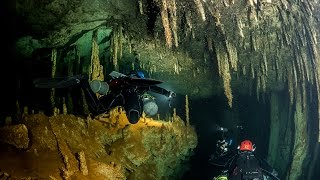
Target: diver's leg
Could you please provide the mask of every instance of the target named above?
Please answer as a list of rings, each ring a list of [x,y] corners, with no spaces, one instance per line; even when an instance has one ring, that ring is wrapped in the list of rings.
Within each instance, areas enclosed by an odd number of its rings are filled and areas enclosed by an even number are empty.
[[[143,110],[142,105],[143,107],[143,103],[142,100],[141,100],[136,92],[132,92],[128,91],[124,93],[123,92],[124,99],[125,101],[123,106],[126,112],[127,117],[130,123],[132,124],[136,124],[139,120],[141,116]]]

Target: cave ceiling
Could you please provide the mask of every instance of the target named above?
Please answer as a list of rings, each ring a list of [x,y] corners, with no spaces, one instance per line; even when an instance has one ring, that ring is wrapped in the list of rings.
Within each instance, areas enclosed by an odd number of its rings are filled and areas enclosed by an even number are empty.
[[[27,0],[16,0],[16,11],[21,27],[18,34],[17,47],[22,56],[30,56],[35,50],[45,48],[66,48],[73,45],[82,46],[79,42],[88,32],[103,28],[118,33],[116,37],[121,39],[121,57],[130,58],[131,53],[141,61],[143,67],[160,79],[165,79],[174,85],[178,92],[191,95],[191,97],[207,97],[224,91],[230,106],[232,102],[232,93],[259,94],[274,90],[292,89],[301,83],[318,84],[317,62],[319,12],[315,11],[319,8],[319,3],[315,1],[291,0],[190,0],[89,0],[45,0],[41,1]],[[92,43],[89,39],[87,44]]]

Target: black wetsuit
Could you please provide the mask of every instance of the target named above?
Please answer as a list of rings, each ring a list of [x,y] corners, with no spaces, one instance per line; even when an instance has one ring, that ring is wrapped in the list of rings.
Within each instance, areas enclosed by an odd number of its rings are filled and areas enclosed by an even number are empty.
[[[227,167],[229,171],[229,179],[232,180],[242,180],[246,179],[250,180],[255,179],[259,180],[263,180],[263,175],[265,174],[270,175],[273,170],[273,169],[269,164],[255,156],[252,152],[248,151],[242,151],[244,152],[240,152],[236,155],[228,162]]]

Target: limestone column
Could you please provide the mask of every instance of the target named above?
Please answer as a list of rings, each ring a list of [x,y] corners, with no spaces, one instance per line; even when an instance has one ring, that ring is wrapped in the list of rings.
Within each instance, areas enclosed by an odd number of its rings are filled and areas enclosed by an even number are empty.
[[[308,151],[307,136],[307,112],[306,114],[307,109],[303,109],[302,106],[303,106],[301,90],[298,88],[297,90],[294,117],[293,117],[295,125],[295,133],[294,146],[292,154],[293,156],[291,165],[288,176],[287,178],[291,180],[296,180],[301,179],[300,176],[301,176],[303,171],[302,167]]]

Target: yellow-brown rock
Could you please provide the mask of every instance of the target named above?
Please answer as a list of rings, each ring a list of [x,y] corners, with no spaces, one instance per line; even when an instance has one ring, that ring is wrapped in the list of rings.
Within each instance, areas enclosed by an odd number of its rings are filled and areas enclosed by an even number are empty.
[[[0,142],[3,142],[14,146],[19,149],[24,149],[28,148],[29,144],[28,130],[27,127],[23,124],[19,124],[17,125],[7,126],[0,128]]]
[[[141,119],[137,124],[130,124],[127,119],[124,111],[119,108],[115,108],[109,114],[105,114],[98,117],[85,119],[71,115],[60,115],[49,117],[43,114],[28,115],[24,117],[23,126],[29,130],[31,144],[26,152],[22,152],[4,145],[0,146],[2,153],[0,153],[0,169],[10,174],[10,178],[23,178],[27,177],[43,179],[113,179],[158,179],[181,176],[184,167],[181,167],[181,161],[187,159],[197,144],[197,139],[196,134],[192,126],[186,126],[184,122],[177,116],[171,121],[156,121],[152,119],[146,118]]]

